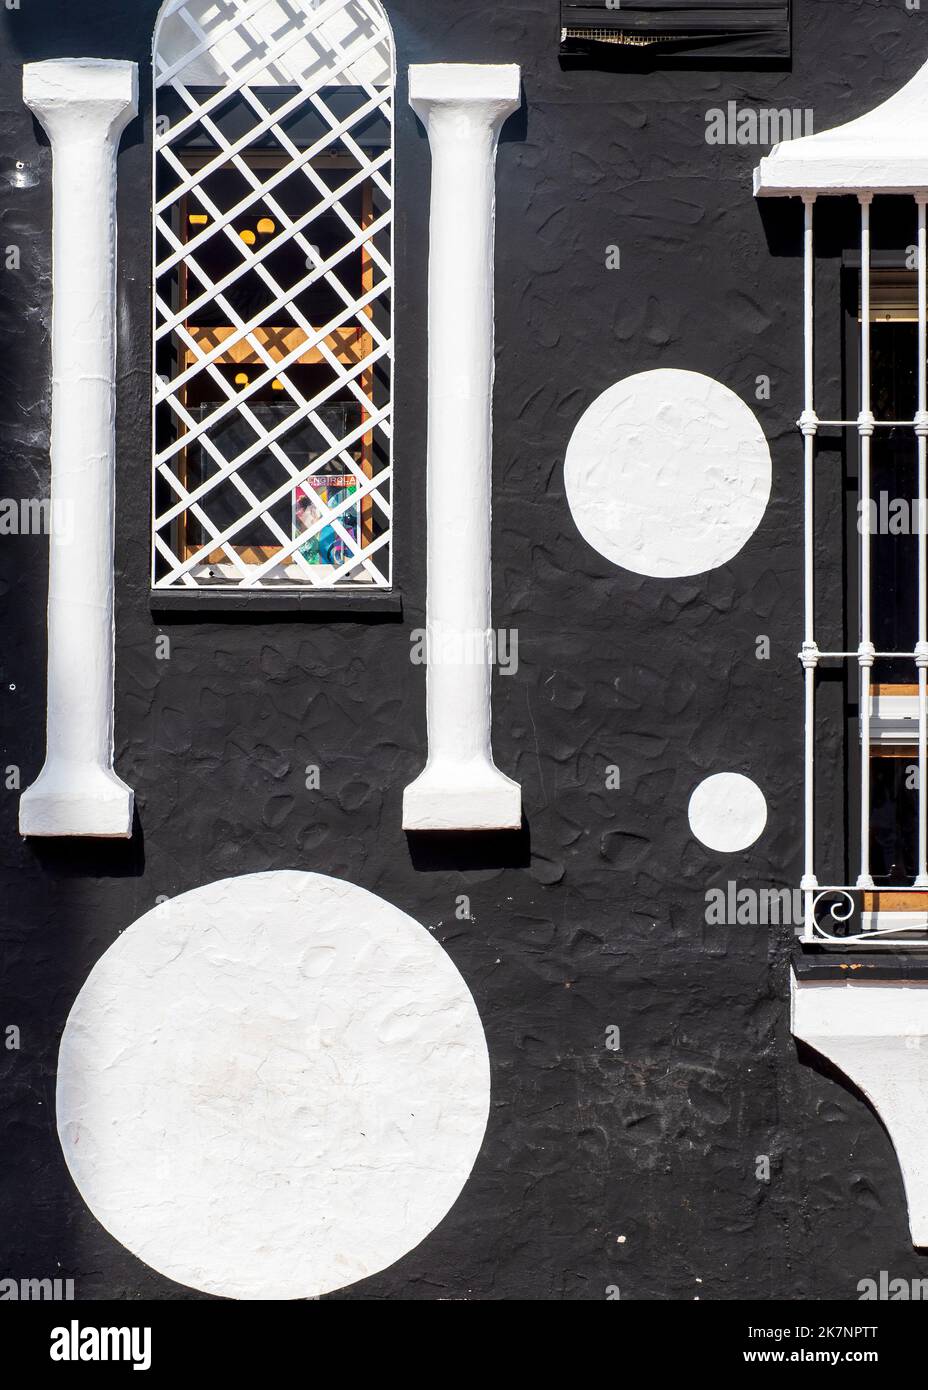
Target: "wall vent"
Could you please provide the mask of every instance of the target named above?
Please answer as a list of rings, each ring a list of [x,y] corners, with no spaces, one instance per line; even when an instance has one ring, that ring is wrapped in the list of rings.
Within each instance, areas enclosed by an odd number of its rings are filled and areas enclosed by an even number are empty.
[[[612,4],[607,0],[560,0],[562,55],[637,55],[669,62],[679,59],[747,59],[780,60],[791,57],[791,29],[790,0],[676,0],[623,0]]]

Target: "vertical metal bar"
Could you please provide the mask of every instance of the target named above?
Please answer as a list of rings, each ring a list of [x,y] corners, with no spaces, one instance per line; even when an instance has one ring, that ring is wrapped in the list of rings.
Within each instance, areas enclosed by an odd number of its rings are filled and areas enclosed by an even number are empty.
[[[859,198],[861,213],[861,406],[858,422],[860,453],[859,529],[860,533],[860,640],[858,650],[860,677],[859,691],[861,735],[860,818],[860,870],[856,886],[867,890],[874,887],[870,868],[871,678],[875,655],[871,632],[871,452],[874,421],[871,405],[871,244],[870,209],[873,197],[872,193],[860,193]]]
[[[919,692],[918,870],[915,887],[928,887],[928,537],[926,533],[926,498],[928,494],[928,346],[928,237],[926,233],[926,193],[916,195],[918,215],[918,400],[915,422],[918,456],[918,638],[915,649]]]
[[[804,407],[799,423],[804,443],[804,632],[801,656],[804,671],[805,705],[804,842],[804,872],[801,886],[804,894],[804,940],[814,941],[814,895],[818,885],[815,869],[815,705],[818,650],[815,638],[814,495],[814,477],[818,420],[815,412],[814,333],[814,194],[804,195]]]

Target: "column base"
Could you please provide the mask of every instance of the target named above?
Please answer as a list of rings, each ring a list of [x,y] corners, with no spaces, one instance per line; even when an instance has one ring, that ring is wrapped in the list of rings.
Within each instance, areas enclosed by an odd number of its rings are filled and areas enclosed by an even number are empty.
[[[22,794],[19,811],[19,829],[22,837],[63,837],[72,836],[129,839],[132,835],[134,792],[111,771],[94,765],[70,765],[56,769],[46,764],[35,783]]]
[[[520,786],[502,773],[491,763],[432,764],[405,790],[403,808],[403,829],[407,831],[483,831],[520,829],[522,824],[522,802]]]

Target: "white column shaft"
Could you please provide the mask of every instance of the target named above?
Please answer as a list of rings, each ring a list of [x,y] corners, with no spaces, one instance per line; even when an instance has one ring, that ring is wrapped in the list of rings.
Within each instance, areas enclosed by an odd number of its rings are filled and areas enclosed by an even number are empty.
[[[427,130],[432,154],[431,240],[429,278],[429,340],[427,690],[429,753],[425,772],[405,791],[404,824],[405,829],[452,830],[518,828],[521,824],[521,789],[494,766],[491,745],[491,662],[495,648],[491,610],[491,520],[494,345],[495,163],[500,127],[520,101],[520,71],[515,66],[436,65],[410,69],[410,101]]]
[[[39,779],[22,796],[19,827],[24,835],[73,835],[130,836],[134,794],[113,772],[114,576],[116,150],[121,133],[137,109],[137,67],[127,62],[80,59],[31,63],[24,70],[24,99],[50,136],[53,159],[53,300],[52,335],[51,514],[53,521],[49,560],[47,754]]]

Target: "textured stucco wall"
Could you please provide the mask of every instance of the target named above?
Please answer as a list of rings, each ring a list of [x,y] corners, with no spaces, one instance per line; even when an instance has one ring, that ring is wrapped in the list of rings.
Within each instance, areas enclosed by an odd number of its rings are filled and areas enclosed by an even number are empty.
[[[928,1275],[909,1243],[901,1176],[880,1121],[844,1084],[798,1062],[788,1019],[790,929],[706,926],[705,890],[733,879],[745,887],[799,883],[801,458],[793,424],[801,405],[799,212],[754,204],[750,180],[760,149],[706,144],[705,111],[719,105],[814,107],[817,129],[864,111],[901,85],[928,55],[928,13],[908,13],[901,0],[798,0],[792,71],[563,71],[558,62],[556,0],[395,0],[391,6],[403,73],[398,104],[397,580],[406,600],[403,620],[153,621],[148,604],[149,87],[120,153],[116,768],[137,793],[138,822],[132,843],[22,843],[16,830],[17,793],[0,788],[0,1025],[21,1028],[21,1051],[1,1050],[0,1276],[73,1276],[79,1297],[191,1297],[141,1264],[100,1228],[71,1186],[54,1128],[55,1064],[61,1030],[86,975],[115,937],[159,900],[231,874],[298,868],[351,878],[434,929],[472,991],[487,1031],[494,1089],[487,1140],[467,1187],[445,1223],[399,1265],[335,1298],[601,1299],[616,1284],[625,1299],[853,1298],[862,1277]],[[519,62],[527,104],[506,126],[499,158],[494,567],[496,624],[519,631],[519,674],[495,680],[494,749],[499,766],[522,784],[528,829],[515,839],[409,840],[400,831],[402,788],[419,772],[425,748],[423,671],[409,662],[409,634],[424,614],[425,298],[428,146],[404,96],[407,64],[435,60]],[[661,366],[715,375],[756,409],[774,453],[773,495],[763,524],[739,557],[705,577],[661,582],[620,572],[584,544],[566,509],[561,466],[574,424],[593,399],[620,377]],[[21,245],[22,269],[0,270],[2,497],[47,496],[50,150],[21,101],[21,62],[75,54],[147,60],[157,0],[25,0],[1,17],[0,243]],[[0,537],[0,762],[34,778],[44,750],[46,540],[40,537]],[[768,796],[769,827],[752,851],[722,860],[692,839],[685,808],[701,778],[728,769],[752,776]],[[839,393],[842,320],[836,298],[822,323],[821,381]],[[843,217],[835,209],[822,247],[834,258],[821,284],[836,286]],[[772,377],[771,402],[754,401],[757,375]],[[455,920],[457,895],[470,895],[474,921]],[[755,1180],[756,1155],[772,1157],[770,1184]],[[306,765],[321,766],[321,791],[304,790]],[[755,660],[756,636],[771,637],[771,661]],[[171,660],[156,660],[157,634],[171,635]],[[622,270],[604,269],[607,246],[621,247]],[[608,765],[621,767],[621,791],[604,789]],[[622,1051],[606,1050],[608,1026],[621,1027]]]

